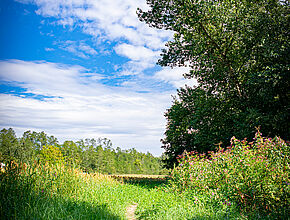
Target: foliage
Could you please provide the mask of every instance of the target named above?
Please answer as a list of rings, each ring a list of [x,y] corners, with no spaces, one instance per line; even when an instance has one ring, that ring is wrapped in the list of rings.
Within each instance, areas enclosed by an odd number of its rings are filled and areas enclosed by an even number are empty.
[[[123,183],[127,183],[134,184],[143,185],[153,187],[151,186],[156,186],[167,183],[169,179],[168,176],[164,175],[152,175],[134,174],[122,174],[120,175],[110,175],[110,177],[119,181]]]
[[[240,141],[233,137],[232,140],[232,145],[225,150],[221,148],[216,152],[210,152],[208,156],[194,152],[186,153],[179,156],[179,165],[173,170],[172,177],[172,186],[178,191],[186,191],[192,194],[202,194],[213,197],[217,201],[230,207],[234,202],[244,210],[252,212],[255,211],[264,212],[286,217],[289,213],[290,189],[290,182],[289,178],[290,168],[290,146],[281,139],[277,137],[273,139],[269,138],[263,138],[260,133],[257,133],[254,142]]]
[[[43,146],[41,151],[40,152],[40,159],[43,163],[56,164],[63,164],[64,162],[64,158],[61,151],[58,147],[50,145],[48,146]]]
[[[0,132],[0,143],[1,161],[5,162],[9,160],[13,160],[17,158],[19,155],[20,154],[19,149],[19,145],[15,132],[13,131],[14,130],[10,128],[8,129],[2,129]]]
[[[144,12],[140,8],[137,12],[140,20],[145,22],[152,27],[174,31],[174,39],[167,43],[158,63],[162,66],[189,66],[191,70],[184,76],[188,78],[196,78],[200,84],[194,88],[186,88],[179,90],[178,95],[172,106],[166,113],[168,123],[163,144],[167,158],[166,162],[168,167],[172,167],[176,163],[175,156],[182,151],[195,149],[200,152],[206,152],[210,149],[214,151],[214,144],[222,143],[223,148],[233,135],[252,138],[255,132],[255,127],[261,125],[261,131],[268,136],[274,137],[276,135],[289,140],[289,105],[290,101],[289,68],[290,53],[289,40],[289,2],[273,0],[249,1],[245,0],[233,1],[227,0],[223,1],[177,0],[146,0],[151,10]],[[189,130],[197,131],[191,137],[185,133]],[[209,140],[213,142],[208,144]]]
[[[229,208],[209,205],[203,197],[197,196],[197,202],[178,194],[169,191],[166,187],[158,185],[154,187],[136,184],[136,185],[120,183],[105,175],[97,174],[88,174],[76,169],[61,165],[45,165],[37,163],[29,165],[12,163],[7,165],[5,172],[0,172],[0,219],[121,219],[125,219],[126,208],[134,203],[138,204],[136,212],[138,219],[158,219],[162,220],[171,219],[224,219],[228,218],[237,219],[246,219],[238,210],[233,207]]]
[[[137,152],[134,148],[126,150],[122,150],[118,147],[114,149],[110,140],[100,138],[96,140],[94,139],[89,139],[81,140],[75,143],[79,150],[81,148],[80,159],[80,167],[84,169],[87,172],[97,172],[109,174],[161,174],[162,172],[166,172],[166,170],[163,170],[160,158],[156,157],[149,153],[145,153]]]
[[[65,164],[72,167],[78,167],[87,172],[95,172],[111,174],[167,174],[168,171],[162,168],[161,159],[149,153],[145,153],[137,152],[134,148],[126,150],[122,150],[118,147],[114,149],[110,140],[106,138],[90,139],[80,140],[76,142],[70,141],[66,141],[61,145],[55,137],[46,135],[44,132],[37,132],[25,131],[22,137],[17,138],[15,132],[11,129],[2,129],[0,132],[0,161],[5,163],[13,160],[17,162],[33,163],[40,160],[42,163],[59,164]]]
[[[58,140],[53,136],[49,136],[42,131],[43,132],[38,132],[32,131],[34,132],[28,131],[26,131],[20,139],[19,141],[21,145],[25,146],[27,148],[31,148],[37,152],[41,151],[43,146],[47,146],[49,145],[54,146],[58,144]]]
[[[0,151],[2,156],[1,160],[2,162],[14,160],[18,162],[31,162],[40,158],[37,157],[39,156],[43,146],[50,145],[55,147],[58,143],[56,138],[52,136],[48,136],[43,132],[36,132],[26,131],[21,138],[17,138],[16,134],[12,128],[6,129],[5,128],[0,131]]]
[[[227,91],[229,90],[239,96],[245,96],[242,86],[248,75],[263,70],[269,69],[269,65],[277,66],[289,61],[284,59],[289,57],[289,41],[287,43],[289,26],[289,5],[288,1],[280,1],[264,0],[251,2],[243,0],[237,1],[232,1],[228,0],[224,1],[176,0],[169,1],[163,0],[146,0],[151,9],[147,12],[143,12],[140,8],[138,11],[138,15],[141,21],[144,21],[152,27],[175,31],[174,39],[166,44],[168,50],[163,50],[162,58],[159,62],[160,65],[167,66],[185,65],[187,62],[191,69],[189,77],[195,76],[202,84],[216,91]]]
[[[75,143],[72,141],[65,141],[62,146],[61,150],[63,155],[64,155],[66,162],[71,165],[78,164],[80,163],[82,154],[82,150],[80,146],[79,146]]]
[[[120,197],[120,202],[116,204],[116,201],[111,201],[112,206],[108,208],[105,202],[109,195],[109,191],[104,192],[104,186],[112,188],[117,183],[108,177],[100,174],[89,175],[83,174],[80,170],[72,169],[66,166],[61,165],[35,164],[27,165],[14,163],[7,164],[5,171],[0,173],[0,218],[3,219],[121,219],[117,216],[123,216],[125,207],[121,202],[125,201]]]
[[[165,137],[162,141],[166,157],[164,160],[169,168],[177,163],[177,156],[183,153],[185,150],[189,152],[191,151],[206,152],[214,150],[219,146],[225,146],[230,141],[231,137],[243,138],[244,137],[253,138],[253,135],[260,124],[264,124],[266,118],[261,116],[260,114],[252,109],[250,109],[243,111],[230,101],[217,94],[210,94],[199,88],[193,88],[187,87],[178,90],[179,99],[176,98],[171,108],[167,110],[165,115],[167,120],[167,127],[165,133]],[[267,118],[271,116],[270,114]]]

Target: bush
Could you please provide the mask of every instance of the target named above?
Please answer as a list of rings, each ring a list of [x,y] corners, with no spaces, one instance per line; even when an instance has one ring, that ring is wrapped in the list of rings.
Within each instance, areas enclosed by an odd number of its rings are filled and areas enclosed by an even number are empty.
[[[219,202],[229,206],[235,203],[244,211],[249,212],[257,212],[282,216],[286,216],[289,211],[289,183],[289,153],[290,151],[289,144],[277,137],[273,139],[269,138],[263,138],[259,132],[257,132],[253,142],[250,143],[245,140],[241,141],[237,140],[234,136],[231,140],[231,146],[226,149],[219,148],[217,152],[209,152],[208,155],[202,154],[198,154],[195,152],[186,152],[178,157],[179,165],[173,170],[171,184],[174,189],[178,191],[186,191],[192,194],[201,193],[210,196]]]
[[[61,151],[58,147],[50,145],[48,146],[43,146],[43,148],[40,152],[40,159],[43,163],[56,164],[63,164],[65,160]]]

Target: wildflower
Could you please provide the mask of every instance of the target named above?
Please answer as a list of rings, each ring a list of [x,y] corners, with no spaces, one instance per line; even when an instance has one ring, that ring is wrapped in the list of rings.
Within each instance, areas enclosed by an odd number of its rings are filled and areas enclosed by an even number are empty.
[[[197,133],[200,131],[197,129],[190,128],[192,129],[188,129],[187,132],[188,134],[192,134]]]
[[[3,171],[4,173],[6,165],[4,163],[0,163],[0,171]]]

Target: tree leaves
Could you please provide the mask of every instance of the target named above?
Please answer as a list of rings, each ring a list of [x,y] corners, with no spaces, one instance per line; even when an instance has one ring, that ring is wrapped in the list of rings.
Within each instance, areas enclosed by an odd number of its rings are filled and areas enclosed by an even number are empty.
[[[176,161],[175,157],[185,150],[196,149],[203,152],[214,148],[214,144],[227,143],[231,135],[237,135],[241,138],[254,136],[255,127],[261,125],[261,130],[267,135],[279,135],[288,140],[290,132],[288,124],[289,118],[289,58],[289,1],[263,0],[256,1],[240,0],[234,1],[230,0],[220,1],[212,0],[208,1],[198,0],[147,0],[150,10],[145,12],[138,8],[137,14],[140,20],[152,27],[171,30],[175,32],[173,40],[168,42],[162,53],[158,64],[162,66],[183,66],[187,65],[192,69],[184,77],[189,78],[197,78],[199,85],[196,89],[187,88],[179,90],[178,95],[172,106],[165,114],[168,124],[163,142],[167,157],[168,166],[172,166]],[[190,136],[185,132],[189,129],[199,130]]]

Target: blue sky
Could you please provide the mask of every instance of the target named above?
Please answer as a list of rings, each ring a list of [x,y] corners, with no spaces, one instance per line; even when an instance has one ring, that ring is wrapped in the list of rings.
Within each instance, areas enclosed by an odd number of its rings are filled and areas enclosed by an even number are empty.
[[[138,20],[136,13],[137,8],[147,9],[146,0],[36,0],[0,0],[0,102],[0,128],[12,127],[20,136],[25,130],[43,131],[58,138],[60,141],[104,137],[111,139],[115,147],[119,146],[124,149],[133,147],[142,152],[149,152],[160,156],[162,152],[160,140],[165,130],[166,122],[164,115],[165,110],[170,107],[175,90],[185,84],[192,85],[196,84],[196,80],[185,80],[182,75],[189,70],[185,67],[172,69],[158,67],[156,63],[160,56],[160,52],[166,42],[172,38],[173,32],[153,29]]]

